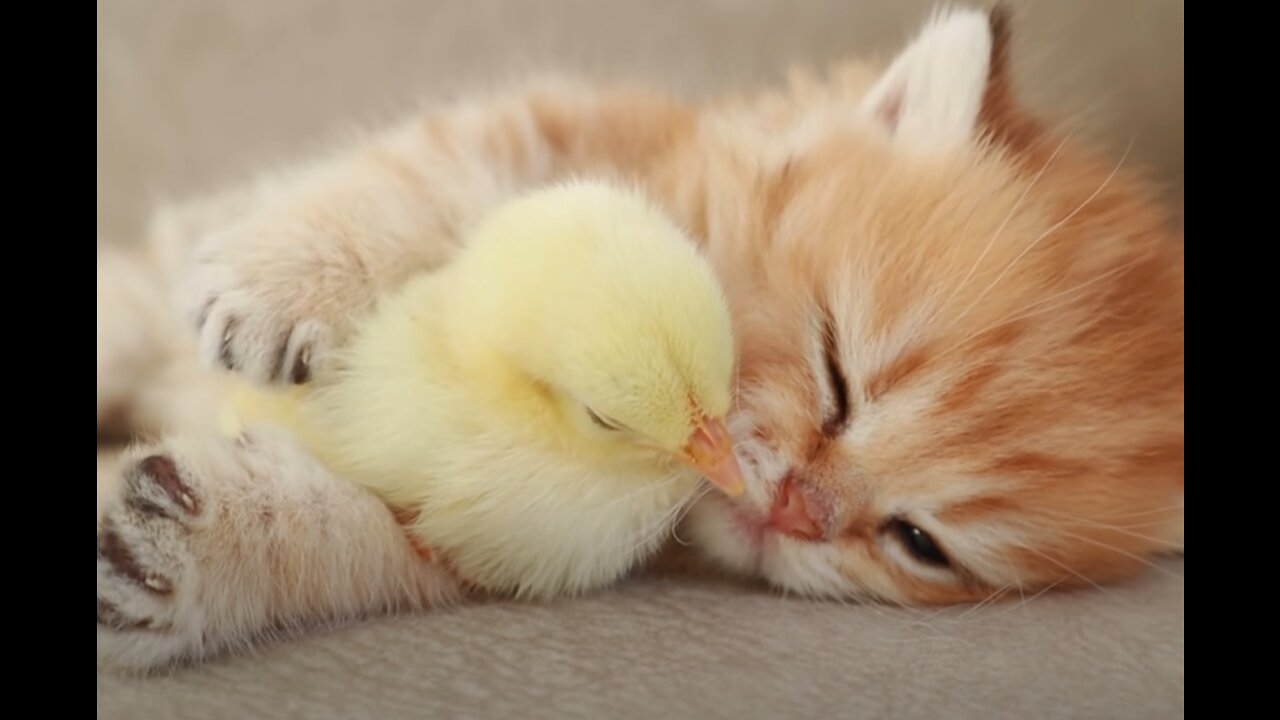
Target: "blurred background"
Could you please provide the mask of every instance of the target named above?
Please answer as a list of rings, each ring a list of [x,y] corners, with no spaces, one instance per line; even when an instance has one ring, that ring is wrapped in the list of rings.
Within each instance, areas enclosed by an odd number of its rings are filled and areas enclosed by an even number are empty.
[[[567,69],[606,78],[624,76],[650,79],[690,98],[779,78],[792,63],[821,63],[853,54],[894,52],[930,13],[935,0],[391,0],[99,0],[97,86],[97,217],[99,237],[126,243],[138,239],[151,207],[165,199],[177,199],[239,180],[260,166],[300,156],[358,126],[389,120],[423,99],[442,99],[533,69]],[[1178,209],[1183,197],[1183,2],[1179,0],[1005,0],[1014,11],[1014,66],[1024,102],[1120,153],[1132,141],[1134,158],[1150,167]]]

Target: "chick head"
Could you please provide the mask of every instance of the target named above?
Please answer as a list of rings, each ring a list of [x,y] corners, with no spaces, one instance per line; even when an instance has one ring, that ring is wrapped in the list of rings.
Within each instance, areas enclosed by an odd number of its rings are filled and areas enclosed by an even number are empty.
[[[500,206],[479,225],[461,263],[462,285],[469,288],[465,330],[497,350],[503,362],[511,363],[566,434],[574,450],[648,462],[684,461],[727,493],[742,492],[740,473],[724,423],[731,406],[735,357],[729,308],[709,263],[672,221],[637,192],[602,183],[579,181],[537,191]]]

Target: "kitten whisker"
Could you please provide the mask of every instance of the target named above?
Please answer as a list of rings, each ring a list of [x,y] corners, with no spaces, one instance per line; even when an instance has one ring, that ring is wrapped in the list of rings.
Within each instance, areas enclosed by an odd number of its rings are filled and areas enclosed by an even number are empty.
[[[1072,134],[1066,134],[1038,172],[1019,196],[970,269],[945,301],[939,307],[946,307],[967,285],[982,262],[991,250],[1009,222],[1014,216],[1028,195],[1048,169],[1071,138]]]
[[[1135,527],[1149,527],[1159,523],[1136,526],[1121,526],[1097,521],[1093,519],[1050,510],[1046,508],[1037,508],[1035,512],[1059,519],[1074,522],[1094,528],[1113,531],[1128,536],[1173,548],[1181,548],[1181,543],[1174,542],[1132,531],[1126,528]]]
[[[1135,560],[1161,573],[1179,580],[1184,580],[1183,576],[1171,570],[1138,555],[1109,544],[1088,537],[1063,530],[1058,530],[1061,535],[1097,546]]]
[[[1156,514],[1161,514],[1175,510],[1180,510],[1184,509],[1184,503],[1180,502],[1175,504],[1160,507],[1141,511],[1121,513],[1117,513],[1095,516],[1095,520],[1144,517]]]
[[[683,510],[673,523],[672,530],[672,534],[675,541],[683,546],[688,546],[692,544],[692,541],[686,541],[678,536],[678,530],[680,525],[694,506],[699,501],[715,488],[707,486],[698,494],[686,503]]]
[[[1007,553],[1001,553],[1001,557],[1010,571],[1019,592],[1023,605],[1026,603],[1026,599],[1021,578],[1018,573],[1015,565],[1011,562]]]
[[[1112,597],[1116,597],[1114,593],[1098,583],[1049,555],[1029,545],[1023,544],[1018,544],[1017,547],[1032,553],[1050,562],[1105,594]],[[1060,584],[1066,579],[1061,577],[1054,585]]]
[[[1065,578],[1060,578],[1041,589],[1029,597],[1024,597],[1021,603],[1010,607],[996,614],[995,617],[999,617],[1005,613],[1011,612],[1024,609],[1029,603],[1043,596],[1051,591],[1065,581]]]
[[[599,511],[603,511],[628,502],[640,495],[664,489],[676,481],[681,473],[677,472],[668,475],[653,483],[648,483],[637,489],[611,500],[597,509]],[[550,495],[553,493],[549,490],[545,495]]]
[[[1010,592],[1015,587],[1011,584],[1007,584],[995,590],[982,600],[955,618],[955,622],[959,623],[972,616],[978,613],[984,608],[992,606]]]
[[[1025,608],[1028,603],[1037,599],[1048,593],[1065,581],[1065,578],[1061,578],[1049,584],[1028,598],[1024,599],[1019,608]]]
[[[1042,241],[1059,229],[1086,207],[1105,189],[1120,170],[1131,152],[1134,143],[1132,139],[1115,167],[1094,192],[1073,210],[1042,233],[1017,255],[980,295],[964,309],[953,322],[957,322],[962,319],[987,296],[1012,269],[1033,249]]]
[[[682,512],[694,502],[702,497],[711,488],[703,488],[699,486],[686,495],[685,499],[666,512],[657,520],[637,533],[639,540],[633,544],[630,554],[634,554],[638,550],[643,548],[651,542],[668,527],[674,530],[674,526],[679,520],[672,521],[673,517],[683,517]],[[669,476],[664,486],[678,478],[678,473]]]
[[[936,356],[940,359],[964,347],[968,342],[1001,326],[1057,310],[1070,304],[1081,291],[1095,284],[1127,270],[1146,258],[1140,257],[1118,266],[1094,278],[1051,296],[1029,304],[1016,312],[1026,314],[1011,314],[995,322],[967,335],[947,349]],[[1072,296],[1063,301],[1033,312],[1026,311],[1067,295]]]

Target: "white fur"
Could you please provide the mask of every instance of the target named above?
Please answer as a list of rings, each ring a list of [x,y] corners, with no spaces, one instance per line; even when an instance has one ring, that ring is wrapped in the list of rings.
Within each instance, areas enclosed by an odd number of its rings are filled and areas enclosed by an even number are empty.
[[[972,139],[989,73],[992,37],[987,14],[973,10],[955,10],[938,13],[914,41],[897,57],[863,100],[861,114],[903,144],[916,147],[963,146]]]

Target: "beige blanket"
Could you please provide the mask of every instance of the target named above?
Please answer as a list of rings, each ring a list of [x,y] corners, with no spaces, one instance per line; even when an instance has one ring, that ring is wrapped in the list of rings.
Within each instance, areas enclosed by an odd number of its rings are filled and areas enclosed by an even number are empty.
[[[714,718],[1075,718],[1172,719],[1184,715],[1183,562],[1167,562],[1134,586],[1067,595],[1055,594],[980,608],[923,611],[805,601],[733,585],[683,578],[647,578],[592,598],[546,606],[497,605],[370,621],[263,648],[252,656],[225,660],[159,679],[127,681],[98,677],[98,718]]]

